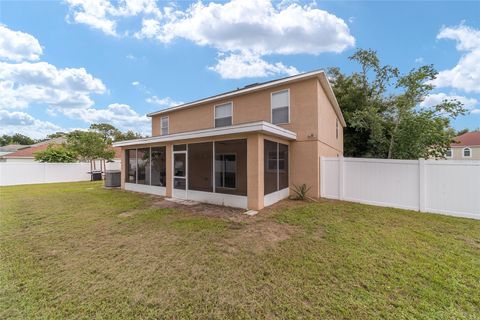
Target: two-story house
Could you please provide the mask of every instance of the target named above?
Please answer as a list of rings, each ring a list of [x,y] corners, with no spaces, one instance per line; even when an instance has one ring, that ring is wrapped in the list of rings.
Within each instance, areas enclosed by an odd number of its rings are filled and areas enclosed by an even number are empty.
[[[474,131],[470,132],[467,132],[454,138],[454,142],[450,146],[446,153],[446,159],[455,160],[480,160],[480,131]]]
[[[257,210],[290,196],[292,185],[305,184],[310,187],[309,195],[317,198],[320,194],[320,156],[341,156],[343,152],[343,130],[345,122],[324,70],[307,73],[249,86],[148,114],[152,121],[152,137],[119,142],[113,145],[123,149],[122,168],[122,188],[129,190],[177,198]]]

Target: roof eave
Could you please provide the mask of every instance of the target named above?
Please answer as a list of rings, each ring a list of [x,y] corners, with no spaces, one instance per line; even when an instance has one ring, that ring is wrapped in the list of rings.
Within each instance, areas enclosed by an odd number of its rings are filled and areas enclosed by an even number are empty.
[[[264,121],[257,121],[259,122],[247,123],[225,127],[199,130],[172,134],[164,136],[157,136],[146,138],[123,141],[117,142],[112,145],[115,147],[121,147],[157,143],[178,141],[212,137],[244,133],[259,132],[269,134],[289,140],[296,140],[296,133]]]
[[[303,80],[316,77],[321,74],[326,74],[322,69],[314,71],[287,78],[258,85],[253,87],[240,89],[235,91],[223,94],[218,95],[208,98],[203,99],[180,105],[157,111],[146,114],[150,117],[174,111],[180,109],[187,108],[199,105],[205,103],[212,102],[228,98],[247,93],[252,92],[263,90],[263,89],[293,82],[300,80]]]

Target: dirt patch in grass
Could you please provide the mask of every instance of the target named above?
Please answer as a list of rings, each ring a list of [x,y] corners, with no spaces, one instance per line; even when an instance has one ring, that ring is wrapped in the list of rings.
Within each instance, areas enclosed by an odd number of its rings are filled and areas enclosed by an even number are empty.
[[[298,229],[292,226],[264,220],[259,222],[242,224],[243,223],[232,223],[229,229],[234,229],[225,240],[225,244],[228,252],[238,252],[239,250],[250,251],[256,253],[260,253],[269,250],[273,250],[281,243],[289,239],[299,231]]]

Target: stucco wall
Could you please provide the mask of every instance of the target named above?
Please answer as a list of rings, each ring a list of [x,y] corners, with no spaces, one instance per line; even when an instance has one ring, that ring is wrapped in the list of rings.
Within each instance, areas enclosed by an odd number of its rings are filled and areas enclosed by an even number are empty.
[[[156,136],[160,134],[160,120],[162,116],[169,116],[169,134],[210,128],[214,128],[214,106],[222,103],[233,102],[233,124],[238,124],[264,120],[270,122],[271,120],[271,93],[286,89],[290,89],[290,123],[279,126],[297,133],[297,139],[302,140],[306,139],[308,135],[316,133],[317,123],[317,79],[316,78],[274,87],[228,99],[187,108],[152,117],[152,136]]]
[[[475,146],[473,147],[468,147],[471,149],[471,153],[472,157],[468,158],[467,157],[463,157],[463,149],[466,147],[452,147],[453,158],[446,158],[449,160],[480,160],[480,146]]]

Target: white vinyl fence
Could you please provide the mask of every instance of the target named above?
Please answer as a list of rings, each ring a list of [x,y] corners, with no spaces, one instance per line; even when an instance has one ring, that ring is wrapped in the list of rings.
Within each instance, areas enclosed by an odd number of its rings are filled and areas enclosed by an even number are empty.
[[[472,218],[480,220],[480,161],[422,160],[399,160],[348,158],[339,157],[333,158],[321,157],[321,193],[322,197],[382,206],[393,207]]]
[[[50,163],[28,162],[0,162],[0,186],[27,184],[52,183],[57,182],[63,182],[86,181],[90,180],[90,163]],[[107,170],[120,170],[120,162],[106,163]]]

